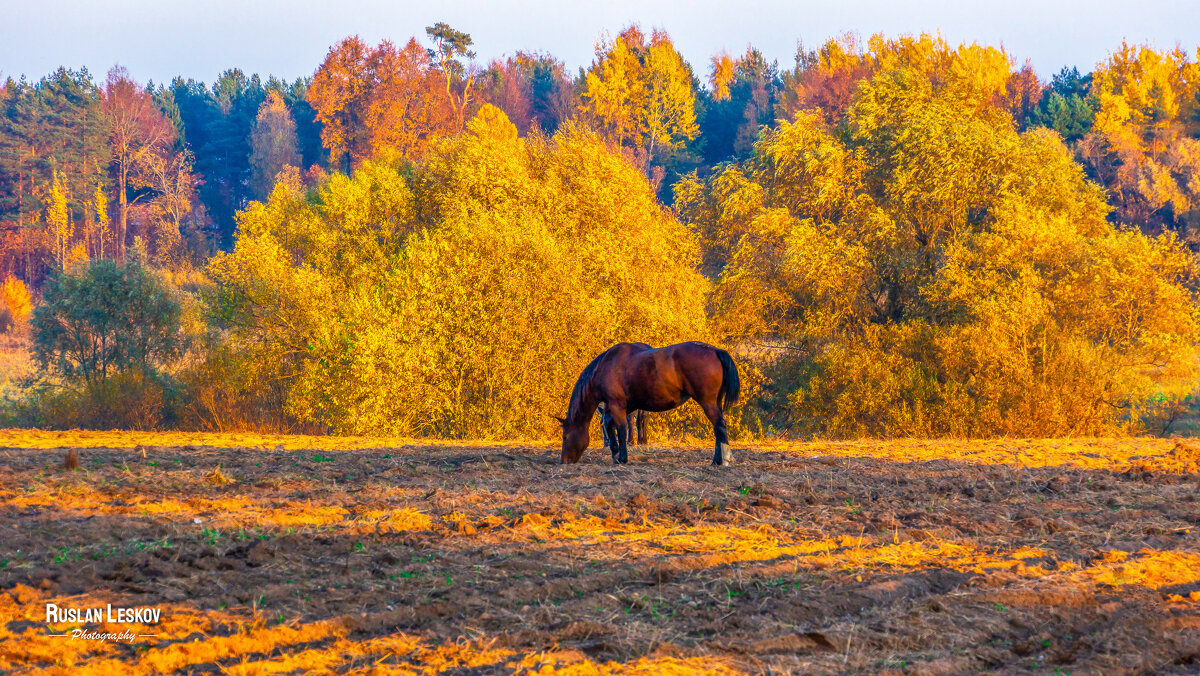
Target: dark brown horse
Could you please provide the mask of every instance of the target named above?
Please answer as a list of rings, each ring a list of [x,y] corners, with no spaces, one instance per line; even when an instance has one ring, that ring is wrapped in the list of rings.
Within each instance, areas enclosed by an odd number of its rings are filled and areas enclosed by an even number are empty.
[[[736,402],[741,389],[736,366],[727,352],[701,342],[687,342],[656,349],[642,343],[620,343],[603,352],[585,367],[573,389],[566,418],[559,418],[563,428],[562,463],[577,463],[589,443],[590,422],[600,402],[605,404],[611,439],[617,440],[613,450],[614,463],[627,463],[627,411],[661,412],[680,406],[689,399],[695,399],[713,425],[715,441],[714,465],[729,465],[733,460],[723,416],[724,409]]]

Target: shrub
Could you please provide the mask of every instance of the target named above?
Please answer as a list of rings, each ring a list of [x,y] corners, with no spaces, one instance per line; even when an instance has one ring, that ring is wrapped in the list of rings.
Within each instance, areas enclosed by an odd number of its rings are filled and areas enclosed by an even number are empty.
[[[504,438],[556,435],[558,427],[550,415],[563,413],[575,377],[594,356],[615,342],[631,340],[660,344],[708,337],[704,305],[708,284],[696,269],[696,240],[657,200],[645,177],[588,132],[567,124],[552,138],[521,139],[502,112],[486,105],[461,136],[443,141],[423,165],[405,168],[386,158],[366,163],[351,176],[333,175],[310,194],[281,182],[265,204],[254,204],[239,216],[239,236],[233,253],[215,258],[208,270],[218,285],[212,301],[232,352],[246,355],[257,376],[286,384],[287,411],[299,419],[324,424],[340,432],[418,434]]]
[[[149,430],[161,428],[169,420],[172,404],[170,381],[138,370],[131,370],[117,373],[94,383],[81,383],[74,386],[61,386],[46,382],[26,392],[22,398],[8,402],[6,408],[10,423],[16,426],[49,429],[120,429]]]
[[[226,347],[218,345],[209,347],[203,358],[185,367],[178,375],[183,390],[178,412],[178,423],[181,428],[213,432],[253,431],[261,433],[321,433],[326,430],[318,425],[299,420],[285,412],[288,390],[286,381],[268,377],[260,379],[261,365],[251,364],[252,356],[234,354]]]
[[[1001,55],[968,46],[945,54],[945,71],[931,74],[898,62],[859,86],[857,97],[838,126],[832,129],[815,112],[802,112],[761,135],[750,158],[677,185],[677,208],[702,239],[704,268],[719,281],[713,303],[720,330],[732,341],[781,344],[798,358],[781,361],[791,373],[773,373],[786,387],[793,420],[803,431],[849,437],[868,435],[956,436],[1104,434],[1139,425],[1162,401],[1185,396],[1194,386],[1200,322],[1192,295],[1195,279],[1191,255],[1171,236],[1153,238],[1109,223],[1103,192],[1088,179],[1056,134],[1041,129],[1018,134],[989,84],[1003,83],[1009,65]]]
[[[35,358],[44,366],[60,374],[70,382],[82,381],[93,387],[98,386],[111,375],[130,369],[137,369],[147,374],[178,356],[182,347],[180,332],[181,306],[173,290],[152,271],[136,263],[117,264],[105,259],[82,264],[75,272],[63,272],[50,280],[44,295],[44,302],[34,311],[32,323]]]

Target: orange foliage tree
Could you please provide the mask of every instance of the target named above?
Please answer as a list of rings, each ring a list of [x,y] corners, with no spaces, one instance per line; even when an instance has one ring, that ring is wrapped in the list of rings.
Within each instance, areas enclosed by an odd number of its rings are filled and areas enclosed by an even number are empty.
[[[109,71],[103,90],[102,106],[108,125],[113,168],[117,179],[118,213],[117,249],[120,255],[124,254],[128,229],[129,191],[151,186],[150,178],[144,170],[154,155],[164,155],[175,145],[177,133],[174,125],[165,117],[152,96],[131,79],[124,68],[116,67]]]
[[[0,308],[5,314],[6,322],[0,323],[9,324],[20,329],[28,324],[30,315],[32,311],[32,300],[27,287],[22,281],[10,275],[4,281],[0,288]]]
[[[409,159],[416,159],[424,155],[434,140],[453,131],[457,125],[455,104],[447,94],[444,78],[432,68],[428,52],[413,38],[400,49],[387,39],[372,49],[355,35],[333,46],[308,89],[307,97],[322,125],[322,142],[330,152],[332,165],[355,167],[384,149],[390,149]]]

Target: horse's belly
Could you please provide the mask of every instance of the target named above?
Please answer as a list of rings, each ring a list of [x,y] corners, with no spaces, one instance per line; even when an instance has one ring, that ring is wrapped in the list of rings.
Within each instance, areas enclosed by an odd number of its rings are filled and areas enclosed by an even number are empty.
[[[689,398],[687,395],[681,394],[677,397],[652,397],[628,402],[627,407],[631,410],[641,410],[649,412],[664,412],[675,408],[686,402]]]

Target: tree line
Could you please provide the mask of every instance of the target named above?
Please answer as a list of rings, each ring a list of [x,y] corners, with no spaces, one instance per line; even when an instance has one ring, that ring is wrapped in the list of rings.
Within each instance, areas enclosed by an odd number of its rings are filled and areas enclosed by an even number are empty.
[[[208,428],[320,429],[456,436],[540,436],[582,364],[611,342],[702,338],[736,347],[747,368],[749,397],[732,422],[735,432],[858,435],[1096,434],[1166,424],[1192,394],[1198,336],[1194,250],[1200,242],[1200,58],[1124,44],[1088,74],[1067,68],[1045,83],[1001,49],[922,36],[831,39],[783,69],[750,47],[741,55],[718,54],[697,74],[662,31],[626,30],[598,41],[593,62],[573,75],[552,55],[525,51],[479,66],[468,34],[439,23],[402,45],[348,38],[333,46],[312,77],[289,84],[229,70],[211,86],[176,78],[169,86],[139,86],[120,68],[95,86],[86,71],[60,71],[35,83],[7,81],[0,143],[0,216],[7,273],[47,293],[32,319],[43,364],[62,378],[83,371],[50,329],[81,306],[85,277],[174,297],[170,318],[142,323],[186,328],[187,339],[149,357],[113,358],[124,385],[82,386],[119,401],[121,387],[158,403],[158,422]],[[678,433],[695,424],[682,412],[657,422]]]

